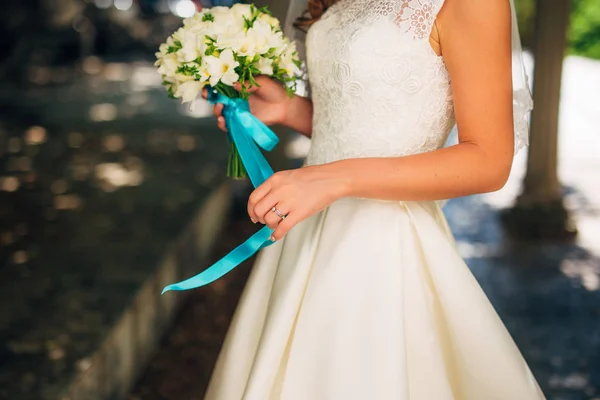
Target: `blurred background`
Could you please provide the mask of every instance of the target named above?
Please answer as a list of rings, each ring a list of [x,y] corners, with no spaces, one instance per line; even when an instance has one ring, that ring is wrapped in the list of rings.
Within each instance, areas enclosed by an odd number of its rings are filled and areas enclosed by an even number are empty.
[[[200,99],[193,111],[168,98],[153,64],[158,46],[189,16],[203,7],[230,5],[234,1],[150,0],[6,0],[0,14],[0,398],[16,400],[201,399],[228,324],[252,264],[250,260],[215,284],[185,294],[158,296],[163,286],[202,270],[239,244],[257,228],[246,219],[245,203],[251,188],[247,182],[232,182],[224,177],[228,146],[226,136],[216,129],[209,105]],[[518,154],[508,185],[498,193],[451,200],[444,208],[463,256],[513,336],[549,400],[600,399],[600,2],[596,0],[515,0],[536,107],[532,115],[531,148]],[[279,128],[282,144],[268,156],[275,169],[299,167],[309,147],[309,139]],[[267,6],[283,21],[286,33],[301,41],[304,35],[290,26],[305,6],[301,1],[271,0],[255,2]]]

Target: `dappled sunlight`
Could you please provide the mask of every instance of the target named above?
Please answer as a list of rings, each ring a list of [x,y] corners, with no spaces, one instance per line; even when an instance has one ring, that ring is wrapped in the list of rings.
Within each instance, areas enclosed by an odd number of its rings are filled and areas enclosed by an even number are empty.
[[[93,121],[97,122],[104,121],[111,121],[116,119],[118,115],[117,107],[113,104],[107,103],[102,104],[96,104],[91,107],[89,111],[89,118]]]
[[[582,285],[586,290],[593,291],[600,289],[600,266],[597,262],[593,262],[589,260],[564,260],[561,265],[561,271],[569,278],[580,281]]]
[[[100,180],[102,189],[106,191],[113,191],[122,186],[139,186],[143,180],[143,172],[140,167],[139,169],[128,168],[124,165],[119,163],[104,163],[102,164],[98,164],[95,168],[95,175]]]

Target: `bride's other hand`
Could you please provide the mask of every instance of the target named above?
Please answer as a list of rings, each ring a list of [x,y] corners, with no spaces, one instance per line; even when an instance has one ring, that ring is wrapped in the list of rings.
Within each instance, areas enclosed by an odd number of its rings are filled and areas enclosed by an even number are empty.
[[[248,203],[248,214],[253,222],[258,221],[274,229],[271,240],[278,240],[287,234],[291,228],[303,220],[319,212],[344,195],[344,187],[342,182],[332,176],[327,169],[320,166],[310,166],[302,168],[277,172],[251,193]],[[274,207],[287,218],[283,219],[271,210]]]
[[[266,76],[259,76],[254,78],[260,87],[251,87],[248,91],[252,93],[249,99],[250,112],[261,121],[267,125],[282,124],[285,122],[291,100],[283,86],[279,83]],[[223,108],[223,104],[216,104],[213,109],[214,114],[217,119],[218,126],[222,131],[227,131],[225,120],[222,114]],[[233,85],[236,90],[240,91],[242,87],[240,82]],[[207,98],[207,88],[202,90],[202,97]]]

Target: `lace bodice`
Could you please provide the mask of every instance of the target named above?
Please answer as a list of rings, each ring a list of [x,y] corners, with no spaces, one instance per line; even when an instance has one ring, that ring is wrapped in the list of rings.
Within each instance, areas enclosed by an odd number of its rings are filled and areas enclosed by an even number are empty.
[[[341,0],[328,10],[309,30],[306,38],[307,64],[314,108],[312,144],[306,161],[306,165],[319,164],[347,158],[400,156],[434,150],[443,146],[454,123],[452,92],[449,75],[442,58],[433,51],[428,41],[434,20],[444,0]]]

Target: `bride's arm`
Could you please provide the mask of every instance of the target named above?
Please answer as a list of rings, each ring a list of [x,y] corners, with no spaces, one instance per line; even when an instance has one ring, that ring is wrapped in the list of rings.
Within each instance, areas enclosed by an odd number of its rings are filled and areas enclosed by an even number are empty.
[[[274,229],[273,240],[279,240],[296,224],[326,207],[341,197],[350,196],[390,200],[437,200],[497,190],[505,184],[512,164],[514,149],[512,106],[511,14],[508,0],[447,0],[438,18],[438,26],[444,59],[452,81],[455,113],[459,132],[459,144],[432,152],[403,157],[387,158],[359,158],[277,172],[250,194],[248,212],[251,219],[265,223]],[[282,220],[270,210],[274,206],[288,217]]]
[[[375,158],[343,160],[322,166],[319,174],[336,182],[342,195],[395,200],[436,200],[498,190],[505,184],[512,164],[514,149],[512,106],[511,21],[509,2],[505,0],[447,0],[438,17],[443,56],[451,78],[454,97],[454,105],[459,135],[459,144],[432,152],[398,158]]]
[[[312,132],[313,105],[311,99],[301,96],[295,95],[289,100],[289,104],[285,118],[282,124],[303,135],[311,138]]]

